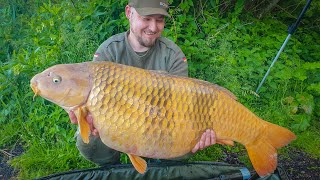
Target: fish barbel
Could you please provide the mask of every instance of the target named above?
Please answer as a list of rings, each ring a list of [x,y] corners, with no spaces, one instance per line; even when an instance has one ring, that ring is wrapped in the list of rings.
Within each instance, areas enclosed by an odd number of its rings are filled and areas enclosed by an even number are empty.
[[[146,70],[110,62],[83,62],[85,63],[55,65],[34,76],[31,81],[31,86],[36,95],[39,95],[69,111],[75,111],[80,129],[80,134],[84,142],[89,143],[90,128],[85,118],[89,111],[93,117],[93,123],[98,132],[103,143],[115,150],[127,153],[135,168],[142,174],[146,171],[147,164],[141,157],[168,159],[182,156],[190,152],[199,140],[203,132],[207,129],[212,129],[216,132],[217,143],[228,145],[233,145],[234,141],[241,143],[245,146],[254,168],[261,177],[273,172],[277,166],[277,149],[286,145],[297,137],[287,129],[263,120],[258,117],[237,101],[235,96],[225,88],[205,81],[184,77],[175,76],[165,72]]]

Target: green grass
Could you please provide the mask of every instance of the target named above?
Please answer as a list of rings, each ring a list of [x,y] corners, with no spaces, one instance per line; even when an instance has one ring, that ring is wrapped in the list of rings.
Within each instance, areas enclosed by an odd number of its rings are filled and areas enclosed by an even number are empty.
[[[74,145],[75,142],[71,142],[67,144],[64,142],[59,142],[49,143],[45,141],[40,142],[32,142],[38,144],[33,144],[29,147],[25,153],[18,157],[11,160],[10,164],[21,171],[19,173],[19,178],[23,179],[27,178],[36,177],[42,177],[40,176],[51,174],[55,172],[61,172],[69,170],[80,169],[94,167],[95,165],[84,159],[78,152]]]
[[[320,139],[319,126],[319,122],[314,124],[317,126],[315,127],[310,128],[310,130],[297,134],[298,136],[297,140],[293,142],[292,146],[296,147],[303,150],[313,157],[316,158],[320,158],[320,150],[319,152],[320,146]]]
[[[39,97],[33,101],[33,93],[28,83],[33,75],[55,64],[81,62],[91,60],[96,49],[103,41],[113,34],[125,31],[128,24],[122,10],[127,1],[100,1],[82,2],[63,1],[59,2],[41,1],[28,1],[0,2],[5,5],[0,11],[1,18],[0,25],[0,127],[0,149],[11,148],[18,144],[22,144],[25,151],[21,156],[13,158],[10,162],[14,168],[19,169],[19,179],[31,179],[59,172],[96,166],[85,160],[76,149],[74,137],[76,126],[71,124],[65,111],[59,107]],[[293,130],[298,138],[290,146],[304,151],[316,158],[320,158],[319,149],[319,128],[320,63],[318,61],[320,57],[320,36],[316,29],[307,28],[317,11],[318,4],[313,4],[307,17],[309,17],[292,37],[278,60],[260,91],[258,96],[254,92],[284,40],[287,34],[287,25],[293,23],[291,16],[284,13],[276,13],[261,19],[257,19],[249,14],[230,9],[220,18],[215,17],[218,11],[210,6],[201,10],[195,9],[187,1],[181,6],[176,2],[172,2],[177,6],[171,11],[173,19],[168,19],[164,35],[174,40],[186,54],[189,65],[189,76],[216,83],[231,90],[238,97],[239,101],[259,116],[266,120]],[[238,144],[234,147],[224,147],[217,145],[198,152],[189,161],[218,161],[224,158],[223,150],[240,153],[242,162],[249,166],[250,164],[243,145]],[[121,155],[122,162],[128,162],[127,156]],[[286,155],[288,148],[283,148],[280,153]]]

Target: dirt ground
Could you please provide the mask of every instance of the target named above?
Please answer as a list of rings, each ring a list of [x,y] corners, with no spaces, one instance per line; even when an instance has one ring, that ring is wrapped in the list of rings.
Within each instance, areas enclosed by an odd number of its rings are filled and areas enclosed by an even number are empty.
[[[290,157],[284,157],[280,156],[278,164],[285,169],[290,179],[296,180],[300,179],[313,180],[319,180],[320,178],[320,159],[311,158],[309,155],[304,152],[295,149],[291,149],[289,155],[290,153]]]
[[[286,173],[290,180],[320,180],[320,159],[313,158],[309,155],[302,151],[292,148],[290,148],[289,151],[290,157],[280,156],[278,158],[278,164],[282,169],[286,171]],[[225,152],[225,158],[221,160],[230,164],[243,165],[245,164],[241,162],[240,161],[238,157],[238,154],[234,153],[229,153]]]
[[[286,171],[289,178],[293,180],[304,179],[312,180],[316,180],[320,179],[320,159],[316,159],[311,157],[306,153],[296,149],[291,148],[289,153],[290,157],[279,156],[278,166],[280,166]],[[22,146],[18,146],[12,150],[4,149],[0,149],[0,180],[15,179],[17,172],[6,162],[11,158],[20,155],[23,151]],[[226,153],[224,159],[221,159],[229,164],[244,165],[240,161],[236,153]]]
[[[15,171],[13,167],[12,167],[6,162],[9,160],[14,157],[19,155],[23,153],[23,149],[21,145],[16,145],[14,149],[0,149],[0,180],[15,179],[16,179],[17,171]]]

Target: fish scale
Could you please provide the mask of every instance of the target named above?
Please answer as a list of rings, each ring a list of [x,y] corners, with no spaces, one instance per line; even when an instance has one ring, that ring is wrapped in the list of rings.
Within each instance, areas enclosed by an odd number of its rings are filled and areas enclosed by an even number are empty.
[[[132,73],[132,69],[125,70],[121,67],[117,68],[113,67],[99,68],[91,71],[97,73],[93,89],[94,90],[93,97],[95,97],[99,94],[110,94],[110,102],[99,103],[95,100],[88,104],[89,111],[94,115],[94,119],[101,119],[100,114],[102,104],[107,104],[111,115],[107,116],[114,120],[112,121],[108,118],[99,121],[95,126],[101,133],[103,128],[99,129],[100,123],[104,126],[108,126],[117,127],[118,134],[111,134],[107,132],[101,135],[108,145],[116,143],[107,138],[111,136],[123,136],[124,131],[130,132],[132,136],[125,135],[130,139],[123,138],[123,142],[118,143],[118,146],[113,148],[123,151],[127,150],[123,148],[129,147],[132,142],[137,142],[136,139],[140,138],[140,144],[135,144],[140,148],[134,153],[148,157],[156,152],[146,152],[144,145],[153,146],[155,151],[168,151],[158,158],[168,158],[168,153],[170,153],[170,158],[184,155],[189,152],[198,140],[203,132],[208,128],[214,128],[209,112],[207,108],[213,106],[212,102],[207,99],[213,99],[216,94],[211,92],[207,87],[201,86],[197,88],[183,88],[189,79],[165,79],[161,76],[167,76],[167,73],[154,74],[146,71],[140,72]],[[163,147],[157,147],[162,138],[172,135],[171,131],[180,131],[179,137],[171,137],[174,144],[170,143],[170,148],[162,150]],[[181,101],[185,92],[190,92],[193,94],[187,99],[188,112],[185,112],[180,109],[176,109],[177,104],[185,104]],[[131,111],[125,111],[130,118],[129,121],[117,113],[123,113],[122,109],[125,110],[130,107]],[[185,142],[182,137],[191,133],[193,138],[188,138],[189,142]],[[176,148],[181,148],[177,155],[169,152]],[[102,78],[98,75],[105,71],[109,71]],[[126,97],[120,92],[127,87]],[[141,102],[148,105],[146,109],[140,106]],[[172,91],[172,84],[177,86],[177,91]],[[152,137],[153,142],[146,142],[147,137]],[[161,126],[161,124],[169,124],[169,128]],[[157,76],[151,80],[149,76]],[[146,131],[147,126],[153,126]],[[133,122],[137,126],[131,127]],[[129,81],[125,81],[124,78],[129,78]],[[220,106],[225,108],[223,102]],[[107,82],[102,80],[107,78]],[[236,129],[232,128],[231,132]],[[112,111],[116,108],[116,112]],[[193,122],[189,124],[185,122]]]
[[[148,125],[148,121],[150,126],[158,126],[161,128],[164,128],[159,125],[166,122],[171,120],[172,116],[172,112],[170,111],[165,112],[165,114],[161,120],[157,119],[157,115],[162,114],[161,111],[157,110],[157,102],[159,102],[160,107],[162,105],[167,108],[171,108],[172,100],[169,98],[173,96],[166,90],[163,91],[163,97],[160,102],[156,100],[153,97],[158,94],[159,91],[155,88],[148,88],[146,92],[146,100],[153,108],[141,108],[145,111],[139,111],[144,113],[144,114],[136,112],[138,111],[130,112],[130,121],[137,123],[142,124],[146,123],[141,120],[146,118],[147,122],[145,125]],[[145,78],[137,79],[139,78],[130,78],[133,80],[129,86],[129,92],[133,92],[128,94],[127,98],[131,98],[136,97],[137,106],[136,110],[141,109],[139,101],[137,98],[140,98],[141,94],[139,92],[143,93],[143,91],[141,92],[139,87],[146,87],[145,84],[149,87],[157,87],[154,82],[150,83],[150,81],[141,81]],[[104,87],[111,86],[115,88],[111,89],[105,89],[105,91],[99,93],[110,93],[111,97],[115,97],[113,92],[118,90],[118,88],[122,89],[124,87],[118,82],[113,81],[113,85],[101,85],[104,83],[101,81],[94,81],[99,86],[106,86]],[[144,133],[154,138],[154,142],[161,138],[161,132],[165,137],[170,129],[164,130],[155,130],[156,128],[152,128]],[[128,72],[124,72],[120,70],[113,72],[109,72],[109,79],[111,74],[118,77],[113,79],[118,79],[120,73],[126,74]],[[114,105],[120,109],[124,107],[123,105]],[[174,123],[168,123],[172,126],[171,131],[174,127]],[[136,134],[139,129],[137,127],[133,134]],[[126,127],[125,124],[119,124],[118,127],[122,126]],[[93,110],[91,110],[89,105],[89,110],[94,114],[95,114]],[[167,84],[171,83],[170,81],[166,81]],[[99,69],[99,71],[104,71],[104,69]],[[142,119],[139,121],[143,123],[139,123],[138,119]],[[121,102],[121,99],[117,101],[117,102]],[[96,125],[96,129],[100,126]],[[96,107],[95,103],[92,105]],[[127,124],[131,124],[128,121]],[[106,136],[110,136],[107,133]],[[131,102],[129,99],[129,104]],[[100,109],[99,107],[96,109]]]
[[[167,73],[158,71],[150,71],[109,62],[84,62],[86,63],[56,65],[33,77],[31,81],[31,87],[35,93],[59,105],[68,111],[73,110],[76,114],[80,128],[80,133],[84,142],[88,144],[90,129],[88,123],[85,118],[88,113],[92,114],[94,127],[98,130],[102,142],[116,150],[127,153],[135,168],[141,173],[146,172],[146,162],[138,156],[168,159],[182,156],[190,152],[207,128],[215,131],[217,144],[233,145],[234,140],[246,146],[250,160],[259,175],[264,176],[274,171],[277,165],[276,149],[286,145],[296,137],[292,132],[280,126],[262,120],[237,101],[234,95],[224,88],[208,82],[190,78],[171,75]],[[52,79],[62,79],[58,83]]]

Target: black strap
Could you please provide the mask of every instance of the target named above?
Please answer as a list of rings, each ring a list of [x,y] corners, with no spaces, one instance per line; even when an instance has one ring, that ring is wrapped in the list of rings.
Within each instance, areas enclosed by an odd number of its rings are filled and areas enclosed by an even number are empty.
[[[309,7],[311,3],[312,0],[308,0],[307,4],[305,6],[299,16],[296,22],[289,27],[289,31],[288,29],[289,34],[293,34],[297,28],[302,18]]]

